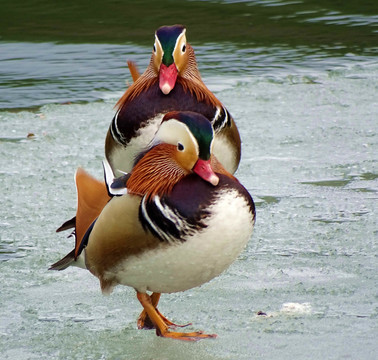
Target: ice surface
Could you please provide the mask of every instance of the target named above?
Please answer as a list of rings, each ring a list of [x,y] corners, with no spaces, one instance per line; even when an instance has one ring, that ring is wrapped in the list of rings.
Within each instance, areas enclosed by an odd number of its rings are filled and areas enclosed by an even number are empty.
[[[236,119],[243,141],[242,161],[237,176],[257,201],[257,218],[255,231],[247,248],[226,273],[201,287],[182,293],[161,296],[160,311],[177,323],[194,323],[191,328],[219,334],[217,339],[191,344],[156,337],[153,331],[137,331],[136,320],[141,308],[132,289],[119,288],[109,297],[102,296],[96,279],[81,269],[71,269],[59,273],[47,271],[48,266],[72,249],[73,239],[64,234],[56,234],[55,229],[74,214],[76,203],[73,175],[77,166],[82,166],[95,176],[101,177],[104,140],[118,92],[101,101],[78,104],[49,104],[32,111],[0,111],[0,174],[2,193],[0,216],[0,346],[3,359],[324,359],[375,359],[377,355],[377,176],[377,87],[378,65],[361,57],[359,61],[341,57],[327,60],[338,66],[314,67],[305,62],[292,64],[284,69],[257,72],[254,76],[243,76],[244,72],[229,74],[204,71],[204,77]]]

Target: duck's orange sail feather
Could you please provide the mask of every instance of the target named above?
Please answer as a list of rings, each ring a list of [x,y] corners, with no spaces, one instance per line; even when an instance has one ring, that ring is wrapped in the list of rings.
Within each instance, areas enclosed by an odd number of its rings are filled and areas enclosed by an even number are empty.
[[[127,62],[130,73],[134,82],[138,79],[141,75],[135,62],[130,60],[127,61]]]
[[[75,253],[75,258],[80,254],[78,254],[81,242],[86,232],[95,219],[99,216],[102,210],[109,200],[110,200],[105,183],[96,179],[89,174],[82,168],[78,168],[75,175],[75,179],[77,191],[78,201],[76,217],[76,225],[75,232],[76,236]]]

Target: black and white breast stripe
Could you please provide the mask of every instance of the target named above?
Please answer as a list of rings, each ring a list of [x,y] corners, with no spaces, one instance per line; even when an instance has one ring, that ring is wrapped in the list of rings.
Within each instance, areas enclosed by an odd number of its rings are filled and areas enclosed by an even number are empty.
[[[119,130],[118,125],[118,118],[120,111],[121,110],[117,111],[111,123],[110,129],[113,139],[119,144],[125,146],[127,145],[128,141],[123,135],[122,131]]]
[[[221,131],[224,127],[230,127],[231,125],[232,118],[230,114],[227,109],[222,106],[223,107],[217,107],[216,110],[215,114],[212,120],[211,120],[215,133],[217,133]]]
[[[128,179],[131,175],[131,173],[123,173],[123,176],[116,178],[110,165],[107,159],[103,159],[103,165],[105,184],[106,184],[109,197],[117,196],[121,196],[127,193],[127,181]]]
[[[185,241],[185,237],[193,234],[206,226],[203,222],[194,222],[193,219],[186,218],[180,214],[177,210],[170,207],[163,199],[156,195],[153,199],[147,200],[146,196],[143,197],[141,202],[139,215],[142,226],[150,231],[163,242],[173,243]]]
[[[216,107],[216,110],[211,122],[214,128],[215,133],[220,132],[223,128],[231,126],[232,117],[226,108],[222,106],[223,107]],[[130,139],[124,136],[123,131],[119,128],[118,124],[120,109],[115,115],[111,123],[110,129],[113,139],[119,144],[123,146],[127,146]]]

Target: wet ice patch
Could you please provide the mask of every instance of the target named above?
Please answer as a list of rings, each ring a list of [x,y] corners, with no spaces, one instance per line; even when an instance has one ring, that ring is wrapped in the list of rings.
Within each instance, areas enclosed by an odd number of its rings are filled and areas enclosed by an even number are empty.
[[[289,302],[288,303],[284,303],[279,311],[269,312],[259,311],[256,313],[256,317],[278,317],[284,315],[307,315],[312,313],[312,309],[311,304],[307,302],[303,303],[299,303]]]
[[[310,304],[311,303],[296,303],[291,302],[287,303],[284,303],[281,308],[280,311],[281,313],[290,314],[309,314],[312,312],[312,308]]]

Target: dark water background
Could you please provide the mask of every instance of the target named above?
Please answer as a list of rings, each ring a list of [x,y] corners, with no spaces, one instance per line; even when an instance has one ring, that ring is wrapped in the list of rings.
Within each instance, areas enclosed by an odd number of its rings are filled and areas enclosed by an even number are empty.
[[[44,103],[90,101],[102,99],[104,92],[124,91],[125,85],[123,79],[128,76],[125,66],[127,59],[132,58],[144,69],[148,61],[145,47],[151,48],[154,30],[163,24],[183,23],[188,29],[188,39],[196,48],[197,56],[201,56],[200,69],[208,74],[231,76],[239,78],[290,72],[297,67],[321,69],[344,66],[350,62],[369,61],[377,55],[378,19],[378,6],[376,1],[244,1],[80,1],[55,2],[51,1],[18,0],[14,1],[3,1],[0,16],[0,108],[14,108],[37,107]]]
[[[0,183],[2,191],[0,216],[0,359],[238,359],[376,359],[378,355],[377,196],[378,184],[378,6],[376,1],[98,1],[4,1],[0,1]],[[100,178],[105,134],[114,113],[114,105],[131,80],[126,65],[127,59],[135,60],[143,72],[149,60],[155,29],[162,24],[186,24],[188,41],[193,45],[204,81],[228,108],[236,120],[243,140],[242,160],[237,176],[253,196],[257,205],[256,229],[246,250],[226,273],[202,287],[178,294],[164,295],[161,301],[161,311],[175,322],[193,322],[193,328],[218,333],[218,339],[191,344],[157,338],[152,331],[137,331],[136,319],[141,309],[132,289],[119,288],[109,297],[102,297],[96,278],[75,268],[58,274],[47,271],[47,266],[71,250],[73,240],[55,233],[55,228],[74,213],[76,202],[72,175],[79,164]]]

